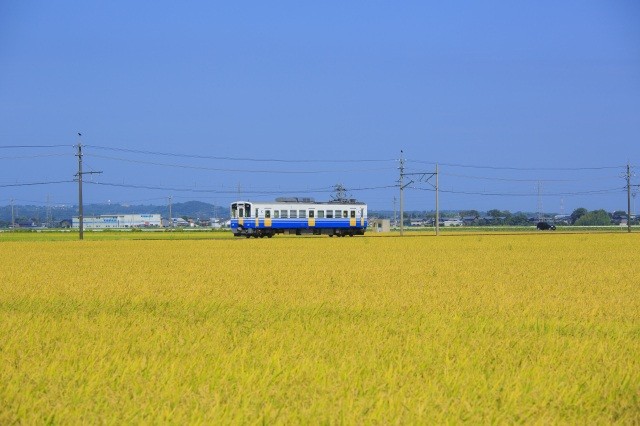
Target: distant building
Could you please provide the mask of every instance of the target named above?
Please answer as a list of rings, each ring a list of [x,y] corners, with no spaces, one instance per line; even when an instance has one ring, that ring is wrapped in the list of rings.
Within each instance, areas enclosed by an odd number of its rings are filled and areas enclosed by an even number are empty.
[[[463,224],[462,220],[457,218],[445,218],[440,220],[440,225],[443,226],[462,226]]]
[[[390,232],[390,219],[371,219],[369,222],[369,228],[374,232]]]
[[[162,226],[160,214],[115,214],[111,215],[84,216],[83,221],[84,229],[123,229],[130,228],[153,227],[160,227]],[[72,228],[79,228],[79,217],[72,217]]]
[[[217,218],[211,218],[210,221],[210,226],[215,229],[219,229],[227,226],[224,220],[225,219]]]

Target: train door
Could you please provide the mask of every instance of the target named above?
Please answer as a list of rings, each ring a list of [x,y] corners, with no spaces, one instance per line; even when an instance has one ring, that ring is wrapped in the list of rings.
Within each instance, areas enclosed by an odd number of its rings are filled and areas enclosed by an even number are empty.
[[[237,206],[237,211],[238,225],[240,226],[244,226],[245,224],[245,218],[250,220],[251,216],[251,204],[249,203],[238,203]],[[249,225],[251,222],[247,221]]]
[[[239,226],[243,226],[244,224],[244,215],[245,211],[244,206],[243,204],[238,204],[238,208],[237,212],[238,216],[238,224]]]
[[[315,210],[313,209],[309,209],[308,214],[308,227],[315,227]]]
[[[272,225],[271,213],[271,209],[270,208],[266,208],[264,211],[264,226],[267,227],[271,227]]]
[[[254,211],[255,221],[255,227],[258,228],[260,227],[260,221],[259,223],[260,217],[259,219],[260,213],[260,209],[256,207]]]
[[[349,226],[351,227],[355,227],[356,225],[356,211],[353,207],[349,212]]]

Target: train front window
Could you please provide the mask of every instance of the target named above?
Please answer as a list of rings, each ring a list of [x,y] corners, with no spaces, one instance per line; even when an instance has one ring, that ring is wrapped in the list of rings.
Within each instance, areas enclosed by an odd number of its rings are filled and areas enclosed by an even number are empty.
[[[231,205],[231,216],[232,218],[236,218],[238,217],[237,204],[236,205],[235,203]]]

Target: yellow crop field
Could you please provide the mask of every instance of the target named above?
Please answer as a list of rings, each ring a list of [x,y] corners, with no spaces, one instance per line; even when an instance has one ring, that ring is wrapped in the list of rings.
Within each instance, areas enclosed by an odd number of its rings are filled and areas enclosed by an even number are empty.
[[[349,424],[482,423],[640,423],[640,236],[636,234],[541,234],[394,237],[241,239],[69,241],[0,241],[0,424],[25,423],[345,423]]]

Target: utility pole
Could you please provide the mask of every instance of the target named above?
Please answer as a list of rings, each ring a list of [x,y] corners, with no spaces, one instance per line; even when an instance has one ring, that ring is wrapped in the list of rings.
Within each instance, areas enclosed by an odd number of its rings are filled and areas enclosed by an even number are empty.
[[[52,224],[52,212],[50,202],[50,196],[51,195],[47,194],[47,202],[46,219],[46,223],[48,228],[50,228]]]
[[[397,225],[397,211],[396,204],[397,200],[395,196],[394,196],[393,200],[394,212],[393,220],[394,226],[395,228]]]
[[[400,173],[399,183],[400,191],[400,235],[403,236],[404,224],[404,169],[404,165],[403,150],[401,150],[400,163],[399,167]]]
[[[542,185],[540,181],[538,179],[537,186],[537,202],[538,218],[538,222],[542,222],[544,218],[543,215],[543,207],[541,195],[542,191]]]
[[[627,200],[628,204],[627,215],[627,223],[628,233],[632,232],[631,231],[631,181],[630,183],[631,177],[631,170],[629,162],[627,165],[626,171],[627,193]]]
[[[11,198],[11,217],[12,231],[16,230],[15,229],[15,223],[14,204],[14,200],[15,199]]]
[[[403,151],[401,151],[400,166],[400,178],[399,182],[400,190],[400,234],[403,235],[404,209],[404,196],[403,189],[415,182],[411,179],[405,186],[404,181],[405,176],[420,176],[417,182],[425,182],[430,184],[435,190],[436,200],[436,235],[439,235],[439,225],[438,186],[438,165],[436,164],[436,172],[427,172],[405,173],[404,170],[404,164]],[[435,185],[428,181],[433,177],[435,177]]]
[[[78,188],[79,210],[79,239],[83,240],[84,217],[83,216],[83,201],[82,182],[82,178],[83,174],[98,174],[103,172],[83,172],[82,169],[82,139],[81,141],[82,134],[78,132],[78,140],[77,151],[76,155],[78,158],[78,173],[76,174],[78,181]]]
[[[435,222],[436,236],[440,235],[439,234],[439,167],[437,163],[436,162],[435,169],[435,211],[436,209],[435,216]]]
[[[172,195],[170,195],[169,198],[169,226],[172,227],[173,227],[172,212]]]

